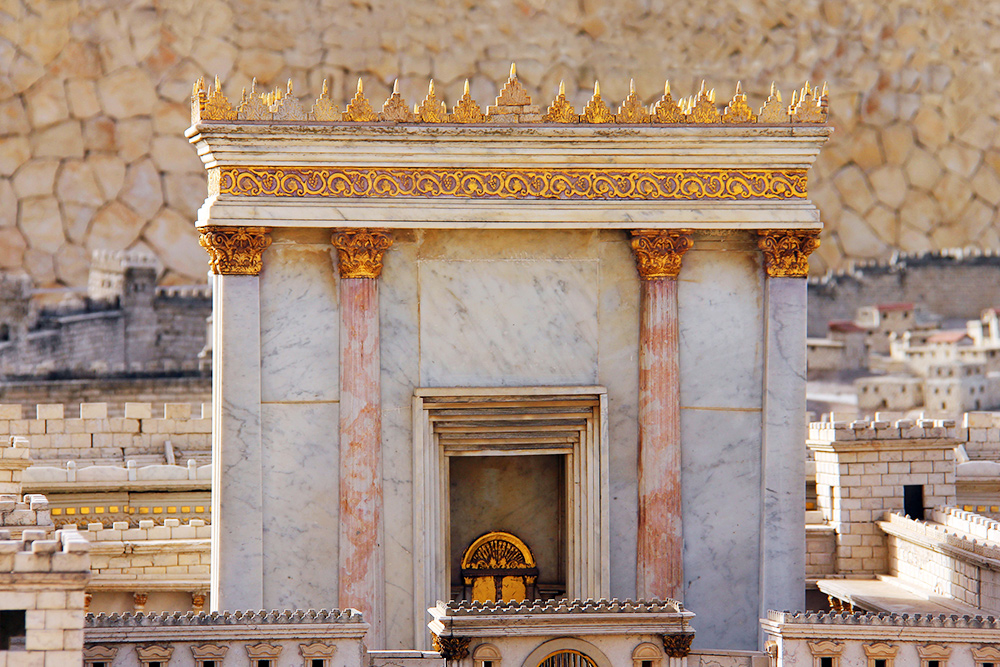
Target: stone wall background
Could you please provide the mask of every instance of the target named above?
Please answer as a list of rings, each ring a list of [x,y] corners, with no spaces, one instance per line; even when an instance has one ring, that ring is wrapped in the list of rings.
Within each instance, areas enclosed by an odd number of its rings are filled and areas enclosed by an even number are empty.
[[[207,264],[192,225],[206,191],[201,163],[185,139],[192,83],[201,75],[219,75],[231,100],[255,75],[263,88],[293,80],[299,98],[315,97],[327,77],[333,98],[343,105],[361,74],[372,103],[381,104],[397,75],[406,100],[420,101],[432,76],[450,107],[467,77],[480,104],[489,104],[515,59],[520,78],[539,103],[548,104],[562,78],[578,108],[589,98],[595,77],[601,79],[603,98],[615,104],[626,95],[630,76],[647,102],[658,98],[668,77],[675,96],[693,94],[703,78],[717,88],[719,103],[728,100],[739,77],[754,107],[761,105],[773,79],[787,97],[805,80],[830,83],[831,122],[837,131],[810,175],[810,190],[827,226],[821,247],[811,261],[814,274],[843,266],[850,259],[887,258],[895,247],[910,252],[957,246],[999,248],[1000,152],[997,135],[1000,3],[810,0],[802,2],[723,0],[708,7],[695,0],[282,0],[0,0],[0,270],[26,270],[38,286],[84,285],[91,249],[149,249],[163,262],[165,284],[203,282]]]

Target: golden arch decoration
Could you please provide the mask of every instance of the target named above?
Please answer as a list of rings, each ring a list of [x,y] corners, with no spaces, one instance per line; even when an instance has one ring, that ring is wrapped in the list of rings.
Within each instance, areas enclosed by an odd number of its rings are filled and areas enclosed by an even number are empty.
[[[570,649],[563,649],[552,653],[546,656],[538,665],[538,667],[597,667],[596,663],[587,655],[581,651]]]
[[[538,572],[536,561],[530,549],[521,539],[510,533],[494,530],[478,538],[468,547],[462,559],[461,572],[467,599],[480,602],[521,601],[534,598]]]

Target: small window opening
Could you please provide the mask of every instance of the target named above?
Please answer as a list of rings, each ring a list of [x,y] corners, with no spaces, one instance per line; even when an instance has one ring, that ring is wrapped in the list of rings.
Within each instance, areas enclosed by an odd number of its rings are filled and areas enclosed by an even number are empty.
[[[653,661],[651,660],[642,660],[641,663],[641,667],[653,667]]]
[[[904,485],[903,490],[904,494],[904,513],[913,519],[924,520],[924,508],[923,485]],[[875,667],[885,667],[885,665],[879,665],[877,660]]]
[[[267,659],[261,659],[257,661],[257,666],[255,667],[271,667],[271,660]]]
[[[146,663],[146,667],[162,667],[162,663],[158,661],[152,661],[154,662],[150,662]]]
[[[887,660],[885,659],[875,659],[874,662],[874,667],[887,667]]]
[[[214,660],[205,660],[201,662],[201,667],[216,667],[216,661]]]
[[[321,658],[313,658],[311,661],[311,667],[325,667],[326,661]]]
[[[930,660],[926,662],[926,667],[940,667],[940,661],[936,660]]]
[[[482,664],[483,664],[483,667],[493,667],[493,661],[491,660],[484,660]],[[644,663],[644,667],[645,667],[645,661]]]
[[[0,650],[25,650],[26,632],[26,614],[25,610],[2,610],[0,613]]]
[[[834,667],[833,657],[820,657],[820,667]]]
[[[107,663],[105,662],[92,662],[91,664],[90,662],[88,667],[107,667]]]

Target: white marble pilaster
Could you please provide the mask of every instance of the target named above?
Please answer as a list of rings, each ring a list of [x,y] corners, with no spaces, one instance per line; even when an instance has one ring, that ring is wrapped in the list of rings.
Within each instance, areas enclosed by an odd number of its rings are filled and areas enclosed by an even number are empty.
[[[213,371],[213,436],[211,605],[213,610],[258,609],[263,607],[263,537],[262,498],[259,277],[254,275],[213,275],[214,318]]]
[[[804,609],[805,599],[805,474],[804,467],[806,364],[805,354],[807,285],[805,278],[767,277],[765,284],[765,336],[763,442],[761,490],[762,494],[761,563],[761,617],[766,617],[768,610]]]

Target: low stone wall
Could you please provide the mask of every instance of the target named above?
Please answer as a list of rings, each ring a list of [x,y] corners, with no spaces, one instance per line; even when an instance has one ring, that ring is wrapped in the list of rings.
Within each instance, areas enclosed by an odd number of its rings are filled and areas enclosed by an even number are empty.
[[[19,404],[0,405],[0,438],[6,435],[19,435],[29,437],[33,460],[37,463],[75,461],[80,465],[98,462],[136,460],[150,463],[165,461],[165,448],[168,440],[179,458],[209,458],[211,449],[211,409],[210,405],[168,404],[154,418],[152,405],[148,403],[126,403],[122,419],[109,417],[107,403],[81,404],[78,418],[68,418],[66,409],[60,404],[38,404],[34,418],[25,418]]]

